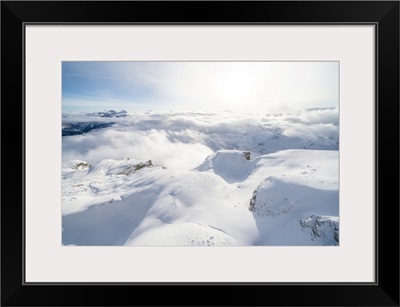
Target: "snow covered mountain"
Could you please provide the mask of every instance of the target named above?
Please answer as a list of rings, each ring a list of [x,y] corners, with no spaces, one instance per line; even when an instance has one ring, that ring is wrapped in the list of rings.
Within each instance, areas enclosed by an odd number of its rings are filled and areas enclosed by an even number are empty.
[[[62,131],[62,136],[66,136],[77,135],[90,132],[90,131],[109,127],[115,123],[93,122],[78,122],[76,123],[67,123],[63,124]]]
[[[70,245],[180,246],[321,245],[339,245],[338,141],[337,110],[333,109],[307,110],[297,115],[269,115],[225,113],[221,114],[201,113],[159,113],[129,114],[122,118],[116,118],[112,125],[99,127],[78,135],[67,135],[63,137],[62,192],[62,244]],[[77,119],[65,117],[65,122]],[[93,123],[90,116],[87,123]]]
[[[126,117],[127,115],[127,111],[123,110],[119,111],[119,112],[112,110],[108,110],[108,111],[99,112],[91,113],[87,114],[91,116],[105,117],[109,118],[114,117]]]
[[[124,118],[128,116],[127,111],[123,110],[117,112],[113,110],[109,110],[109,111],[89,113],[82,115],[76,119],[72,118],[72,119],[65,115],[63,117],[62,136],[66,136],[77,135],[87,133],[91,131],[106,128],[112,126],[116,122],[104,121],[100,121],[101,119],[106,118]]]
[[[160,167],[153,167],[151,161],[136,161],[131,159],[113,160],[104,160],[93,166],[81,161],[73,161],[63,166],[63,197],[62,201],[63,223],[63,245],[127,245],[150,246],[217,246],[260,245],[338,245],[338,210],[337,151],[327,151],[288,150],[247,160],[242,151],[220,151],[207,158],[205,162],[196,169],[188,171],[173,170]]]

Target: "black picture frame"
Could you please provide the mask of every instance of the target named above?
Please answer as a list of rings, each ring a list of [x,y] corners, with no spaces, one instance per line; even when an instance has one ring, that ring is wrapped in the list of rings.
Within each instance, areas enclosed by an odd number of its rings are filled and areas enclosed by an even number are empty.
[[[2,1],[1,6],[1,212],[1,306],[212,306],[399,306],[399,1],[393,1],[226,1],[178,1],[174,2],[160,1]],[[23,275],[24,263],[23,217],[25,183],[24,148],[25,141],[24,116],[24,27],[27,23],[61,24],[77,23],[88,24],[101,24],[106,22],[110,23],[163,24],[308,24],[375,24],[376,34],[376,150],[376,282],[363,284],[343,283],[300,284],[272,283],[161,283],[111,284],[107,283],[91,284],[25,284]]]

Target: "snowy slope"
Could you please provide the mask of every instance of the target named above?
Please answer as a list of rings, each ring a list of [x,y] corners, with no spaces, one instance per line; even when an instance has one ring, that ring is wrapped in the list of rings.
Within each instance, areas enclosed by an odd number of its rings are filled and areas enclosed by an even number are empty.
[[[117,245],[140,246],[221,246],[276,245],[337,245],[339,236],[338,173],[338,151],[296,149],[278,152],[253,158],[239,150],[220,150],[212,154],[196,167],[190,170],[171,169],[160,166],[154,161],[129,159],[105,159],[93,165],[80,160],[64,161],[62,187],[63,245]]]
[[[63,114],[62,213],[62,244],[67,245],[189,246],[307,245],[339,245],[338,146],[338,113],[336,108],[302,110],[289,114],[264,114],[224,112],[151,112],[133,113],[110,111],[81,114]]]

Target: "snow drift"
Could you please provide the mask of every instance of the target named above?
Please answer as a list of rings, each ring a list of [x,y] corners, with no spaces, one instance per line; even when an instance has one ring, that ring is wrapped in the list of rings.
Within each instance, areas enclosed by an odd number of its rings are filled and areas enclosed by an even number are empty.
[[[262,245],[339,245],[337,151],[319,151],[301,150],[287,150],[250,159],[243,151],[221,150],[207,157],[203,163],[193,170],[177,170],[156,166],[147,160],[139,161],[132,158],[103,160],[90,167],[78,168],[73,166],[82,165],[85,161],[64,162],[63,175],[63,222],[63,245],[116,245],[139,246],[239,246]]]

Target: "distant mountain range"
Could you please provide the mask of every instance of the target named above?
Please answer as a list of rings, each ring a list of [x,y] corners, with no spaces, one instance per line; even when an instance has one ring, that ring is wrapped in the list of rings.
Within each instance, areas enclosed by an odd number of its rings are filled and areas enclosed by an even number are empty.
[[[94,122],[78,122],[76,123],[69,123],[63,124],[62,131],[62,136],[68,136],[77,135],[89,132],[96,129],[106,128],[111,126],[115,123]]]
[[[100,112],[88,113],[88,115],[92,116],[105,117],[109,118],[116,117],[125,117],[128,115],[127,112],[128,111],[122,110],[118,112],[113,110],[107,110],[109,111],[104,110],[106,111]]]
[[[75,121],[67,122],[63,122],[62,131],[62,136],[66,136],[77,135],[89,132],[93,130],[110,127],[115,122],[102,122],[104,121],[99,122],[90,120],[91,121],[81,121],[73,122]],[[127,117],[128,115],[127,111],[123,110],[118,112],[113,110],[108,110],[108,111],[88,113],[85,115],[91,118],[95,117],[106,118],[116,118]]]

